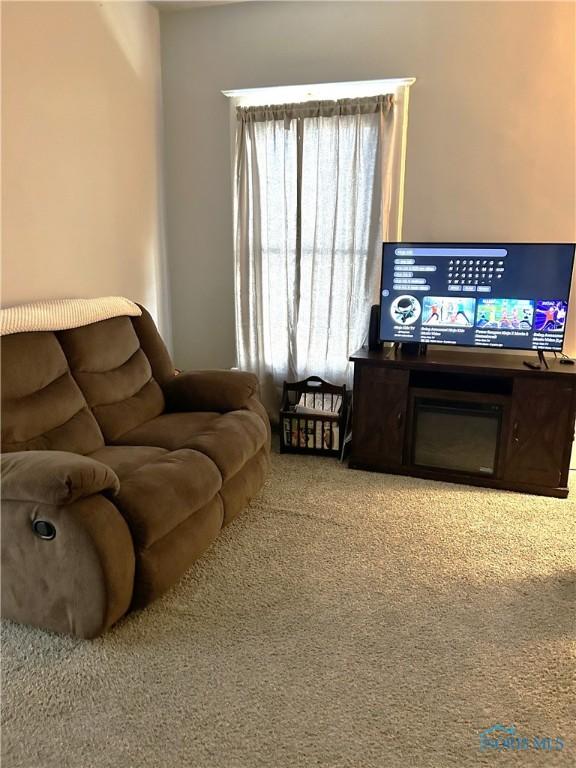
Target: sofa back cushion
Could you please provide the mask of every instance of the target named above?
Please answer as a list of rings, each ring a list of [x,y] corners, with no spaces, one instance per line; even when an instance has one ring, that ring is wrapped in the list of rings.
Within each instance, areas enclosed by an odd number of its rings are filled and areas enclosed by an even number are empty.
[[[73,375],[96,419],[108,444],[127,432],[162,413],[164,409],[164,397],[158,382],[154,379],[149,361],[143,350],[130,318],[125,316],[113,318],[70,330],[60,331],[57,335]]]
[[[2,422],[1,426],[2,450],[6,452],[29,450],[61,450],[84,454],[90,453],[104,446],[104,440],[100,429],[71,373],[63,351],[54,333],[50,332],[29,332],[3,336],[1,344],[2,350]]]
[[[138,305],[142,312],[141,316],[131,316],[131,322],[139,339],[141,347],[150,362],[153,377],[163,389],[168,382],[175,377],[174,365],[164,342],[157,329],[154,321],[149,312],[142,305]]]

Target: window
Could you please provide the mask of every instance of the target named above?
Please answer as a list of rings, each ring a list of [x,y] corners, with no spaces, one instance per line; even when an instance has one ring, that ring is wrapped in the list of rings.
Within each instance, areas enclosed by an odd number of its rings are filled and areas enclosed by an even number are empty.
[[[370,305],[377,300],[381,240],[401,238],[401,191],[407,97],[399,98],[397,91],[407,92],[408,84],[397,85],[394,92],[333,100],[301,100],[272,106],[264,104],[236,105],[235,190],[235,250],[238,365],[260,374],[265,402],[272,411],[276,409],[278,392],[284,379],[298,380],[314,373],[338,384],[350,377],[349,355],[365,341]],[[251,92],[252,101],[266,101],[293,93],[292,87]],[[301,95],[334,93],[335,85],[309,86]],[[369,85],[356,84],[358,92]]]

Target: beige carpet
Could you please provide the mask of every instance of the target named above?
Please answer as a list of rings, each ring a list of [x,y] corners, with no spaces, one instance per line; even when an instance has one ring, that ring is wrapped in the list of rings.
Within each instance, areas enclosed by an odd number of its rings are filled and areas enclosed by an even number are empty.
[[[81,768],[282,768],[286,767],[365,768],[573,765],[574,759],[573,667],[569,655],[574,634],[574,500],[560,501],[348,470],[332,459],[275,456],[273,473],[263,493],[170,594],[143,612],[125,620],[106,636],[93,642],[74,641],[6,623],[3,632],[3,768],[30,767]],[[480,752],[478,731],[497,723],[516,726],[518,736],[530,739],[530,748],[520,754]],[[533,749],[533,737],[563,738],[564,751],[544,754]]]

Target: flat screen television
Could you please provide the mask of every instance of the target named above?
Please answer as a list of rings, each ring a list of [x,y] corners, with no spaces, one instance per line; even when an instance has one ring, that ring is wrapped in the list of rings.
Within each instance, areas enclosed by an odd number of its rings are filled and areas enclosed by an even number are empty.
[[[387,342],[416,343],[549,351],[561,351],[564,339],[575,248],[575,244],[538,244],[412,243],[383,243],[380,307],[380,339]]]

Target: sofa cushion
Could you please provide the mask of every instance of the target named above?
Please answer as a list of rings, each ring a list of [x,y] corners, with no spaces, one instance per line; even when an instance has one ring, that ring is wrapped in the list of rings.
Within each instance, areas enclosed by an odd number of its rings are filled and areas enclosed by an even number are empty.
[[[101,322],[57,333],[71,370],[108,443],[117,437],[162,413],[164,409],[164,399],[161,388],[152,375],[151,367],[129,317],[116,317]]]
[[[267,434],[265,424],[257,414],[242,410],[222,414],[205,412],[195,413],[172,413],[159,416],[118,438],[115,443],[126,445],[152,445],[174,450],[181,448],[192,448],[205,454],[217,465],[224,481],[236,474],[248,460],[252,458],[267,441]]]
[[[223,517],[222,501],[218,493],[210,502],[185,520],[178,526],[145,550],[136,551],[136,572],[132,608],[141,608],[164,593],[193,563],[215,540],[221,529]]]
[[[143,465],[147,464],[168,453],[166,449],[148,446],[105,446],[90,454],[90,457],[111,468],[120,480]]]
[[[228,525],[248,504],[261,488],[264,482],[270,463],[268,450],[266,445],[244,465],[241,471],[237,473],[224,484],[220,492],[224,510],[224,518],[223,525]]]
[[[128,523],[137,548],[146,548],[165,535],[213,499],[222,486],[222,479],[217,467],[207,456],[193,450],[184,449],[168,453],[140,467],[123,478],[115,502]]]
[[[104,440],[100,429],[71,373],[63,351],[54,333],[50,332],[27,332],[2,337],[2,450],[6,452],[29,450],[58,450],[84,454],[89,453],[104,445]]]

